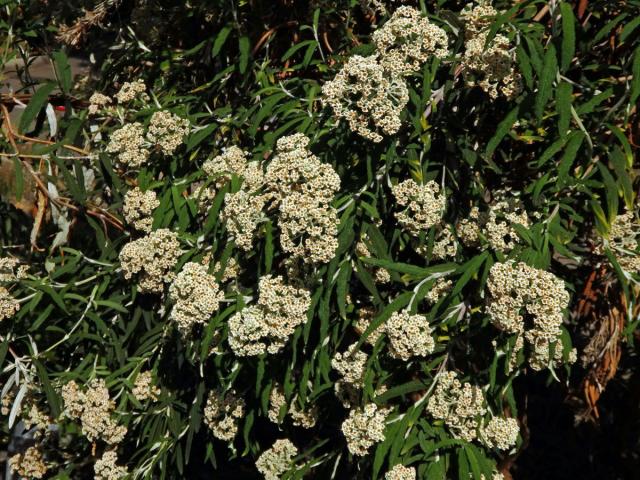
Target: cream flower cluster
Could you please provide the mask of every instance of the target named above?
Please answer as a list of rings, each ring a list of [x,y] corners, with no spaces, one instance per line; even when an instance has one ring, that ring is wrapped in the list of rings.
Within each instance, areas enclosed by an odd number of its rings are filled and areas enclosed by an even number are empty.
[[[28,268],[26,265],[20,265],[20,261],[18,259],[11,257],[0,257],[0,284],[13,283],[18,281],[26,277]]]
[[[164,155],[172,155],[175,151],[182,143],[184,138],[189,132],[189,121],[167,111],[156,111],[151,117],[147,132],[147,139],[150,143],[158,146]]]
[[[109,397],[109,392],[103,379],[94,379],[85,391],[81,391],[74,380],[63,386],[62,391],[66,415],[73,420],[79,420],[82,425],[82,432],[91,443],[100,439],[111,445],[120,443],[124,438],[127,432],[127,428],[116,423],[112,416],[116,403]]]
[[[334,356],[331,362],[332,368],[337,371],[341,378],[334,385],[334,389],[336,396],[345,408],[349,408],[358,401],[359,394],[364,384],[364,379],[366,371],[366,365],[368,358],[367,354],[356,348],[358,343],[354,343],[348,347],[346,351],[341,353],[337,352]]]
[[[0,321],[11,318],[18,312],[20,308],[20,304],[9,292],[6,288],[0,286]]]
[[[462,59],[463,73],[468,84],[472,85],[476,84],[492,98],[497,98],[499,94],[511,99],[517,96],[522,90],[522,81],[521,76],[515,69],[516,60],[514,49],[506,36],[497,33],[485,49],[491,18],[495,17],[498,13],[488,0],[480,0],[477,5],[469,4],[464,8],[460,15],[465,24],[465,32],[466,38],[464,55]]]
[[[374,403],[369,403],[362,409],[353,409],[349,412],[349,416],[342,424],[342,431],[346,439],[349,452],[354,455],[361,456],[365,456],[371,447],[376,443],[384,441],[385,437],[384,433],[386,421],[391,409],[380,408]]]
[[[529,362],[533,370],[540,370],[561,357],[562,349],[558,342],[561,331],[560,327],[563,321],[563,312],[568,306],[570,298],[563,281],[551,273],[531,267],[521,262],[508,261],[494,264],[490,271],[487,286],[490,296],[487,311],[493,324],[502,331],[524,337],[534,349]],[[551,357],[550,350],[555,343],[558,355]],[[522,341],[517,346],[523,347]]]
[[[391,135],[397,132],[401,125],[400,114],[409,100],[408,89],[403,76],[419,70],[430,56],[442,58],[448,55],[448,39],[445,31],[434,25],[416,9],[411,7],[399,7],[387,23],[373,34],[373,41],[377,48],[376,54],[368,57],[355,55],[350,58],[333,80],[326,83],[322,89],[324,102],[332,108],[336,117],[347,122],[351,130],[376,143],[381,141],[384,135]]]
[[[148,95],[146,93],[146,86],[143,80],[138,79],[133,82],[125,82],[115,96],[116,100],[120,103],[126,103],[139,98],[145,101],[148,99]]]
[[[425,357],[433,353],[435,347],[435,343],[431,335],[432,330],[426,317],[422,315],[412,315],[405,311],[401,312],[394,312],[385,324],[385,330],[390,342],[389,352],[392,357],[406,361],[413,357]]]
[[[414,467],[406,467],[400,464],[397,464],[389,471],[385,474],[385,480],[416,480],[416,471]]]
[[[272,387],[269,399],[269,409],[267,413],[269,420],[276,424],[280,424],[280,413],[285,406],[292,420],[293,425],[309,429],[314,427],[318,419],[318,408],[315,406],[308,410],[303,410],[298,407],[298,399],[297,394],[292,400],[290,405],[287,405],[283,387],[277,384]]]
[[[426,408],[427,412],[437,420],[443,421],[455,438],[462,439],[470,442],[477,438],[481,418],[486,412],[483,393],[481,388],[466,382],[462,383],[458,380],[456,372],[448,371],[441,374],[432,396],[430,397]]]
[[[171,285],[169,291],[169,297],[174,304],[170,317],[184,337],[189,337],[193,332],[194,325],[205,325],[210,319],[213,313],[217,311],[223,296],[214,276],[208,273],[206,266],[193,262],[188,262],[184,266]]]
[[[457,227],[457,234],[466,246],[476,246],[480,244],[483,237],[493,249],[502,252],[508,252],[515,248],[521,239],[513,225],[518,224],[527,229],[531,223],[529,216],[522,202],[506,190],[502,190],[495,193],[496,199],[489,206],[489,211],[481,212],[478,207],[473,207],[468,218],[462,220]]]
[[[285,284],[281,276],[275,277],[268,275],[262,277],[259,282],[259,296],[257,305],[247,307],[232,316],[229,322],[229,343],[234,353],[239,356],[253,356],[265,353],[275,354],[280,351],[298,326],[306,322],[307,314],[310,304],[310,292],[304,289]]]
[[[108,105],[112,103],[112,99],[104,94],[98,92],[94,92],[89,99],[89,104],[88,111],[89,115],[94,115],[102,109]]]
[[[391,189],[398,205],[405,208],[401,211],[397,212],[396,216],[400,224],[410,233],[416,236],[440,222],[446,205],[446,200],[439,187],[434,181],[430,181],[422,185],[417,184],[414,180],[408,179],[396,185]]]
[[[312,264],[319,263],[328,263],[334,256],[338,245],[337,238],[338,219],[336,211],[330,204],[340,187],[340,178],[330,165],[323,163],[308,150],[309,138],[300,133],[280,138],[277,143],[276,155],[267,167],[265,177],[265,188],[273,206],[278,208],[278,225],[280,229],[280,240],[283,251]]]
[[[221,219],[226,222],[227,229],[233,238],[237,247],[245,251],[251,251],[259,224],[266,219],[263,210],[266,204],[266,198],[262,195],[256,195],[243,189],[235,193],[227,193],[225,196],[225,204],[222,212]]]
[[[151,216],[154,209],[156,209],[160,204],[155,192],[151,190],[143,192],[140,188],[136,187],[127,192],[124,199],[123,212],[125,220],[137,230],[149,233],[152,227],[153,219]]]
[[[519,426],[517,420],[512,418],[493,417],[487,424],[480,429],[480,437],[485,445],[490,448],[494,448],[505,451],[511,449],[516,443],[519,433]]]
[[[211,391],[208,396],[207,403],[204,410],[204,421],[215,437],[221,440],[228,441],[232,441],[237,434],[239,421],[245,416],[245,403],[243,399],[237,396],[235,391],[231,390],[225,393],[218,391]]]
[[[33,446],[26,449],[24,453],[19,453],[12,456],[9,460],[9,464],[11,471],[26,479],[40,479],[44,477],[49,469],[44,460],[41,450],[34,446]]]
[[[440,299],[446,296],[453,288],[453,284],[451,280],[447,280],[441,277],[442,278],[438,278],[432,287],[426,295],[425,298],[428,303],[433,304],[437,303]]]
[[[346,351],[341,353],[337,351],[331,362],[332,367],[338,372],[344,381],[350,384],[361,386],[366,372],[367,354],[358,349],[357,348],[357,342],[348,347]]]
[[[289,439],[280,439],[275,441],[272,447],[261,454],[255,464],[258,471],[264,476],[265,480],[280,480],[283,474],[289,471],[293,468],[293,458],[297,456],[299,452],[295,445]]]
[[[145,371],[138,374],[135,380],[132,393],[139,402],[143,402],[149,399],[155,401],[160,393],[160,389],[153,383],[152,371]]]
[[[116,451],[105,451],[100,459],[95,462],[94,467],[94,480],[120,480],[127,476],[128,472],[127,468],[116,464],[118,457]]]
[[[219,189],[235,175],[243,179],[243,189],[251,192],[260,187],[263,181],[264,175],[258,163],[248,161],[248,154],[236,146],[231,146],[225,150],[222,154],[208,160],[203,164],[202,168],[206,175],[216,179],[215,184]]]
[[[130,242],[123,247],[119,256],[124,276],[128,280],[137,275],[139,288],[142,293],[162,293],[165,283],[171,282],[175,277],[173,270],[181,253],[177,234],[167,229],[159,229],[142,238]]]
[[[347,62],[333,80],[326,83],[322,86],[323,101],[332,108],[336,117],[346,121],[352,131],[376,143],[382,141],[384,135],[393,135],[400,129],[401,123],[400,114],[407,104],[409,99],[408,89],[403,79],[398,76],[390,76],[379,62],[377,56],[363,57],[359,55],[352,55]]]
[[[109,142],[106,147],[107,153],[116,153],[118,162],[121,166],[135,169],[140,167],[147,163],[150,153],[144,137],[144,126],[138,122],[133,123],[128,123],[111,133]]]
[[[636,233],[638,229],[638,223],[633,212],[629,211],[617,216],[611,225],[606,244],[612,249],[621,268],[627,272],[635,274],[640,273],[640,256],[638,253],[639,246]],[[597,251],[602,254],[602,248],[599,244]]]
[[[354,323],[354,327],[357,333],[361,335],[365,332],[375,317],[375,309],[368,306],[363,306],[357,310],[358,317]],[[369,334],[365,340],[365,342],[371,345],[375,345],[380,337],[385,332],[385,326],[383,322]]]
[[[123,167],[138,169],[147,163],[150,155],[150,148],[156,145],[164,155],[171,155],[182,143],[185,136],[189,131],[189,122],[172,113],[165,111],[157,111],[152,115],[145,137],[145,127],[138,122],[126,123],[120,128],[112,132],[106,148],[106,152],[117,154],[118,163]]]
[[[431,23],[427,17],[423,17],[420,11],[412,7],[402,6],[397,9],[389,20],[372,34],[372,39],[380,56],[380,62],[384,69],[392,74],[405,75],[418,71],[430,57],[444,58],[449,54],[447,34],[443,29]]]

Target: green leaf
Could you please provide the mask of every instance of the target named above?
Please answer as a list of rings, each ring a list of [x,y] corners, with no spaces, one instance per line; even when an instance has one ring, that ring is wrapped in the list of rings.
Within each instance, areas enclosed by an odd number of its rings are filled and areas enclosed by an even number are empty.
[[[54,90],[56,85],[52,81],[41,86],[33,95],[30,101],[21,116],[18,127],[19,132],[25,133],[42,108],[47,104],[50,93]]]
[[[66,54],[62,51],[57,51],[52,54],[55,67],[57,77],[61,87],[64,93],[69,94],[71,90],[72,84],[72,78],[71,69]]]
[[[223,27],[217,36],[212,49],[212,57],[216,57],[221,50],[225,43],[232,29],[229,27]]]
[[[571,4],[563,1],[560,5],[562,20],[562,34],[561,57],[561,71],[566,72],[569,68],[572,60],[575,54],[575,43],[576,39],[575,28],[575,19]]]
[[[640,46],[635,49],[633,58],[632,69],[631,89],[630,98],[630,104],[635,105],[637,101],[640,96]]]
[[[540,121],[543,115],[545,107],[552,95],[553,91],[553,83],[556,78],[558,70],[556,49],[551,43],[545,54],[543,62],[542,73],[538,83],[538,92],[535,101],[534,107],[536,118]]]
[[[576,157],[578,151],[585,137],[581,131],[574,131],[569,135],[563,156],[558,166],[558,172],[559,186],[565,186],[569,171]]]
[[[518,117],[519,113],[519,104],[516,107],[512,109],[502,121],[497,126],[496,132],[488,142],[485,154],[488,158],[492,157],[495,150],[503,139],[511,129]]]
[[[250,42],[249,37],[245,36],[241,36],[239,40],[239,49],[240,53],[239,64],[239,71],[242,75],[245,73],[248,65],[250,54]]]
[[[633,33],[638,26],[640,26],[640,15],[633,20],[627,24],[625,26],[622,31],[620,35],[620,41],[623,42]]]
[[[196,147],[212,133],[217,128],[217,124],[211,124],[198,130],[189,136],[187,141],[186,148],[187,153],[192,150]]]
[[[558,87],[556,94],[556,104],[559,116],[558,123],[558,130],[561,138],[565,138],[569,130],[571,118],[571,106],[573,89],[570,83],[562,81]]]

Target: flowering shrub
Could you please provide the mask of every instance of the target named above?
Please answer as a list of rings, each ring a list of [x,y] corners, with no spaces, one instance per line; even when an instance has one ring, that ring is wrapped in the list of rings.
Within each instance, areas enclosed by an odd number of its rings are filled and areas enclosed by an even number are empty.
[[[252,2],[103,0],[85,11],[75,3],[12,0],[2,6],[3,68],[15,65],[20,86],[3,94],[0,166],[0,350],[3,445],[8,445],[10,471],[24,478],[252,478],[472,479],[530,478],[518,459],[538,440],[527,397],[564,389],[576,417],[599,419],[599,397],[611,379],[636,375],[638,366],[625,366],[639,340],[637,298],[640,273],[636,163],[640,88],[640,9],[637,2],[502,0]],[[53,76],[38,83],[28,70],[36,55],[50,56]],[[94,72],[74,77],[70,61],[78,52],[91,57]]]

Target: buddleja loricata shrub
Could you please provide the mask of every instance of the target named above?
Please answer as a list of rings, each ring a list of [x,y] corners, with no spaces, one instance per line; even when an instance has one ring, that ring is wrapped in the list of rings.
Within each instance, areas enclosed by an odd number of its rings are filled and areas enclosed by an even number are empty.
[[[30,56],[52,46],[56,80],[29,86],[3,98],[0,306],[3,444],[11,442],[9,464],[14,474],[26,478],[236,478],[500,479],[522,449],[527,379],[543,375],[550,382],[567,382],[581,353],[574,346],[574,309],[589,271],[603,268],[629,304],[624,329],[630,340],[639,320],[632,315],[639,269],[636,190],[637,101],[640,96],[640,2],[449,1],[418,2],[192,2],[188,4],[105,1],[86,12],[37,2],[4,2],[2,31],[7,47],[4,60]],[[65,52],[80,47],[100,65],[92,77],[74,83]]]

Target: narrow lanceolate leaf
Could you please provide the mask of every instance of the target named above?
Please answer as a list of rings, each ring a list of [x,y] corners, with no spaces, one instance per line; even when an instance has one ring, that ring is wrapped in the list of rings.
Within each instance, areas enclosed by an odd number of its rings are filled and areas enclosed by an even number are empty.
[[[575,24],[575,19],[571,5],[566,2],[562,2],[560,6],[562,18],[562,40],[561,63],[561,71],[565,72],[568,70],[575,53],[575,43],[576,39]]]
[[[249,60],[250,52],[250,39],[246,36],[244,36],[239,39],[239,49],[240,53],[239,68],[240,73],[244,74],[247,68]]]
[[[564,154],[558,166],[558,186],[564,186],[567,182],[569,170],[573,164],[579,149],[584,139],[584,134],[580,131],[574,131],[569,135]]]
[[[72,76],[71,69],[69,64],[68,59],[65,53],[61,51],[55,51],[52,56],[54,61],[57,78],[64,93],[68,93],[71,91],[72,83]]]
[[[633,58],[632,69],[631,92],[630,105],[635,105],[637,101],[640,96],[640,46],[636,48]]]
[[[487,158],[492,157],[495,150],[502,140],[507,134],[511,129],[518,117],[519,111],[519,105],[518,105],[508,113],[506,117],[499,123],[495,134],[494,135],[487,144],[486,153]]]
[[[19,122],[18,128],[21,133],[24,133],[29,127],[40,111],[47,103],[49,94],[52,92],[55,87],[55,83],[47,83],[38,89],[33,95],[22,115]]]
[[[565,81],[561,82],[556,91],[556,105],[559,117],[558,118],[558,130],[559,134],[563,139],[567,134],[570,126],[571,116],[571,106],[573,89],[571,84]]]
[[[542,73],[539,79],[538,86],[538,92],[535,101],[535,114],[537,119],[541,120],[546,106],[553,93],[553,83],[558,73],[557,56],[555,47],[551,44],[545,54],[543,62]]]

